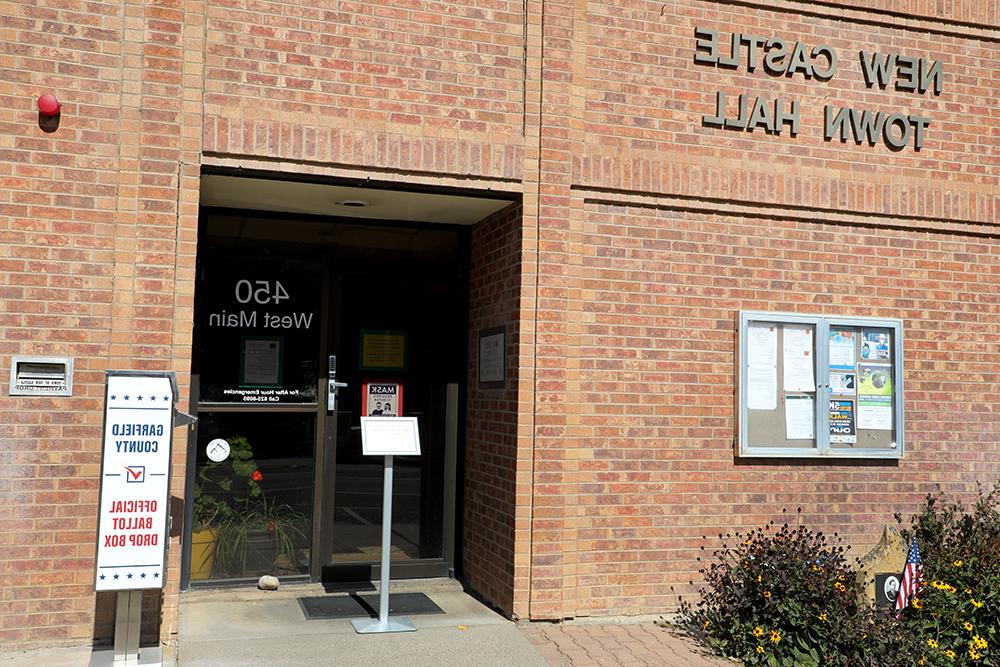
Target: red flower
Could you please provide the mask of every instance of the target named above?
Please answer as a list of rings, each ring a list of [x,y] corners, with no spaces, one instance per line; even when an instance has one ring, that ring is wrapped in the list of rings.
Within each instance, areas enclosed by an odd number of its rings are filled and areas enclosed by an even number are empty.
[[[258,470],[256,470],[251,474],[251,479],[254,481],[259,482],[263,477],[262,473]]]

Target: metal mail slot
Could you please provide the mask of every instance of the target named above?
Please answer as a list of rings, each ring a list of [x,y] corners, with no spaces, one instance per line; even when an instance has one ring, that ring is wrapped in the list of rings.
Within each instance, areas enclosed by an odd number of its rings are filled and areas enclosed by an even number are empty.
[[[72,375],[73,361],[70,357],[14,356],[11,361],[9,395],[68,396],[72,396]]]

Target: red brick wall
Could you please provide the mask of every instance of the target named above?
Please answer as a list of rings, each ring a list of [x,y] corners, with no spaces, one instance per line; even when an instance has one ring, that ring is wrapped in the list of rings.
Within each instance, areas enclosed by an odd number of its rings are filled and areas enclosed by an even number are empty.
[[[80,644],[109,637],[113,596],[94,597],[93,584],[104,373],[107,368],[175,369],[183,385],[190,366],[187,339],[196,218],[198,144],[189,144],[191,115],[200,108],[200,88],[181,72],[184,59],[196,63],[200,57],[198,3],[162,2],[98,2],[16,2],[5,5],[1,31],[5,87],[0,100],[0,374],[6,383],[12,354],[63,355],[75,358],[73,396],[65,399],[0,396],[0,645],[5,650],[45,644]],[[166,615],[165,633],[172,632],[175,600],[169,587],[166,596],[147,595],[147,638],[156,640],[161,602]],[[64,103],[58,123],[40,123],[34,102],[41,93],[53,93]],[[174,467],[183,470],[183,440]],[[179,548],[171,551],[175,568]]]
[[[786,509],[803,508],[803,521],[829,532],[838,531],[857,547],[870,547],[896,511],[911,513],[922,495],[937,488],[964,495],[978,481],[1000,480],[1000,350],[987,341],[1000,341],[1000,241],[994,237],[856,227],[809,221],[707,214],[631,206],[590,204],[586,207],[582,310],[585,326],[579,338],[580,380],[587,389],[576,398],[586,435],[573,444],[582,449],[578,482],[576,615],[647,613],[674,607],[671,585],[683,590],[696,574],[701,536],[761,525]],[[904,325],[906,455],[900,462],[733,461],[736,316],[740,309],[902,318]]]
[[[650,0],[591,4],[587,30],[577,38],[587,59],[585,103],[581,114],[587,136],[574,164],[574,181],[585,185],[777,204],[994,223],[1000,216],[1000,180],[997,175],[1000,111],[992,103],[1000,84],[994,65],[997,51],[995,30],[990,42],[983,31],[935,33],[931,24],[905,28],[874,24],[875,14],[840,16],[830,9],[803,16],[798,2],[790,9],[766,10],[694,0],[666,5]],[[829,44],[838,55],[837,73],[827,82],[767,74],[759,61],[754,72],[748,72],[744,57],[737,70],[694,63],[694,26],[719,31],[720,51],[728,55],[730,34],[739,32],[812,45]],[[923,148],[891,152],[880,139],[875,145],[824,141],[823,106],[930,117]],[[786,126],[780,136],[702,126],[702,116],[716,114],[716,90],[728,96],[730,117],[735,115],[738,95],[800,102],[800,132],[792,139]],[[865,86],[858,51],[923,57],[942,63],[944,80],[940,95]]]
[[[859,549],[871,544],[894,510],[910,510],[937,481],[954,491],[970,491],[977,476],[989,482],[999,477],[992,400],[998,380],[982,342],[996,335],[997,251],[999,110],[983,102],[1000,94],[995,29],[967,24],[956,15],[887,20],[885,12],[781,1],[767,9],[720,2],[574,2],[551,0],[543,18],[537,203],[524,200],[538,232],[532,452],[531,492],[529,549],[530,581],[516,587],[515,598],[532,618],[663,612],[675,606],[668,586],[692,579],[701,534],[754,523],[802,504],[809,520],[841,528]],[[733,381],[735,312],[748,308],[902,317],[905,324],[908,456],[898,464],[743,463],[734,461]],[[826,83],[693,64],[695,25],[730,33],[736,31],[834,45],[841,60],[837,76]],[[927,115],[933,120],[922,151],[822,141],[822,105],[829,104]],[[801,129],[796,138],[702,127],[701,116],[714,111],[715,90],[779,95],[800,101]],[[923,56],[944,62],[945,80],[941,96],[864,88],[857,55],[859,49]],[[956,397],[944,390],[952,362],[962,378]]]
[[[469,297],[469,366],[464,462],[462,558],[463,574],[474,589],[507,614],[512,612],[514,579],[515,474],[518,456],[517,428],[518,420],[518,370],[520,275],[522,209],[520,205],[512,205],[478,224],[472,231]],[[506,381],[504,388],[483,388],[478,385],[478,338],[481,330],[505,326]]]
[[[524,30],[521,0],[476,0],[472,2],[432,2],[428,0],[340,2],[331,7],[307,1],[243,3],[226,0],[209,0],[205,84],[205,151],[394,168],[514,178],[519,174],[523,105]]]

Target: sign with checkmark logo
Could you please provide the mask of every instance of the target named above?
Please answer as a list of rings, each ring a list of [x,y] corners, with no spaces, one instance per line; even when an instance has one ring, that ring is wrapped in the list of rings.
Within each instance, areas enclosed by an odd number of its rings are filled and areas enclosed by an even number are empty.
[[[107,375],[97,551],[95,570],[95,589],[122,591],[163,587],[166,571],[166,551],[169,540],[167,525],[170,504],[169,489],[170,464],[176,391],[172,373],[109,371]]]

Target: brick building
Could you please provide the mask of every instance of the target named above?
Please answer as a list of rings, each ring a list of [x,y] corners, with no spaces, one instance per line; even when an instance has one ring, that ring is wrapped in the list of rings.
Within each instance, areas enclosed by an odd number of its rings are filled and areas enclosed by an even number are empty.
[[[400,386],[401,413],[419,417],[424,455],[401,463],[394,571],[399,576],[458,576],[510,618],[542,619],[669,612],[693,575],[702,535],[757,525],[794,506],[814,525],[839,530],[859,549],[871,545],[894,512],[908,512],[935,486],[961,495],[1000,478],[1000,71],[1000,4],[996,0],[775,2],[531,0],[277,2],[265,0],[3,2],[0,172],[0,368],[6,377],[16,355],[60,356],[74,360],[71,397],[0,395],[0,650],[90,642],[110,636],[114,596],[93,589],[105,369],[175,371],[184,409],[200,417],[196,430],[174,432],[169,571],[163,594],[146,592],[147,638],[173,639],[180,590],[275,571],[293,581],[368,578],[378,547],[378,467],[359,455],[357,427],[373,386]],[[212,507],[246,509],[259,492],[284,511],[293,544],[260,562],[205,559],[190,543]],[[206,457],[207,444],[221,437],[262,477],[254,488],[228,458],[217,466]],[[35,100],[45,92],[60,98],[60,116],[39,116]],[[328,411],[330,356],[345,387]],[[882,335],[891,341],[884,356],[862,346]],[[793,348],[793,331],[805,331],[805,348]]]

